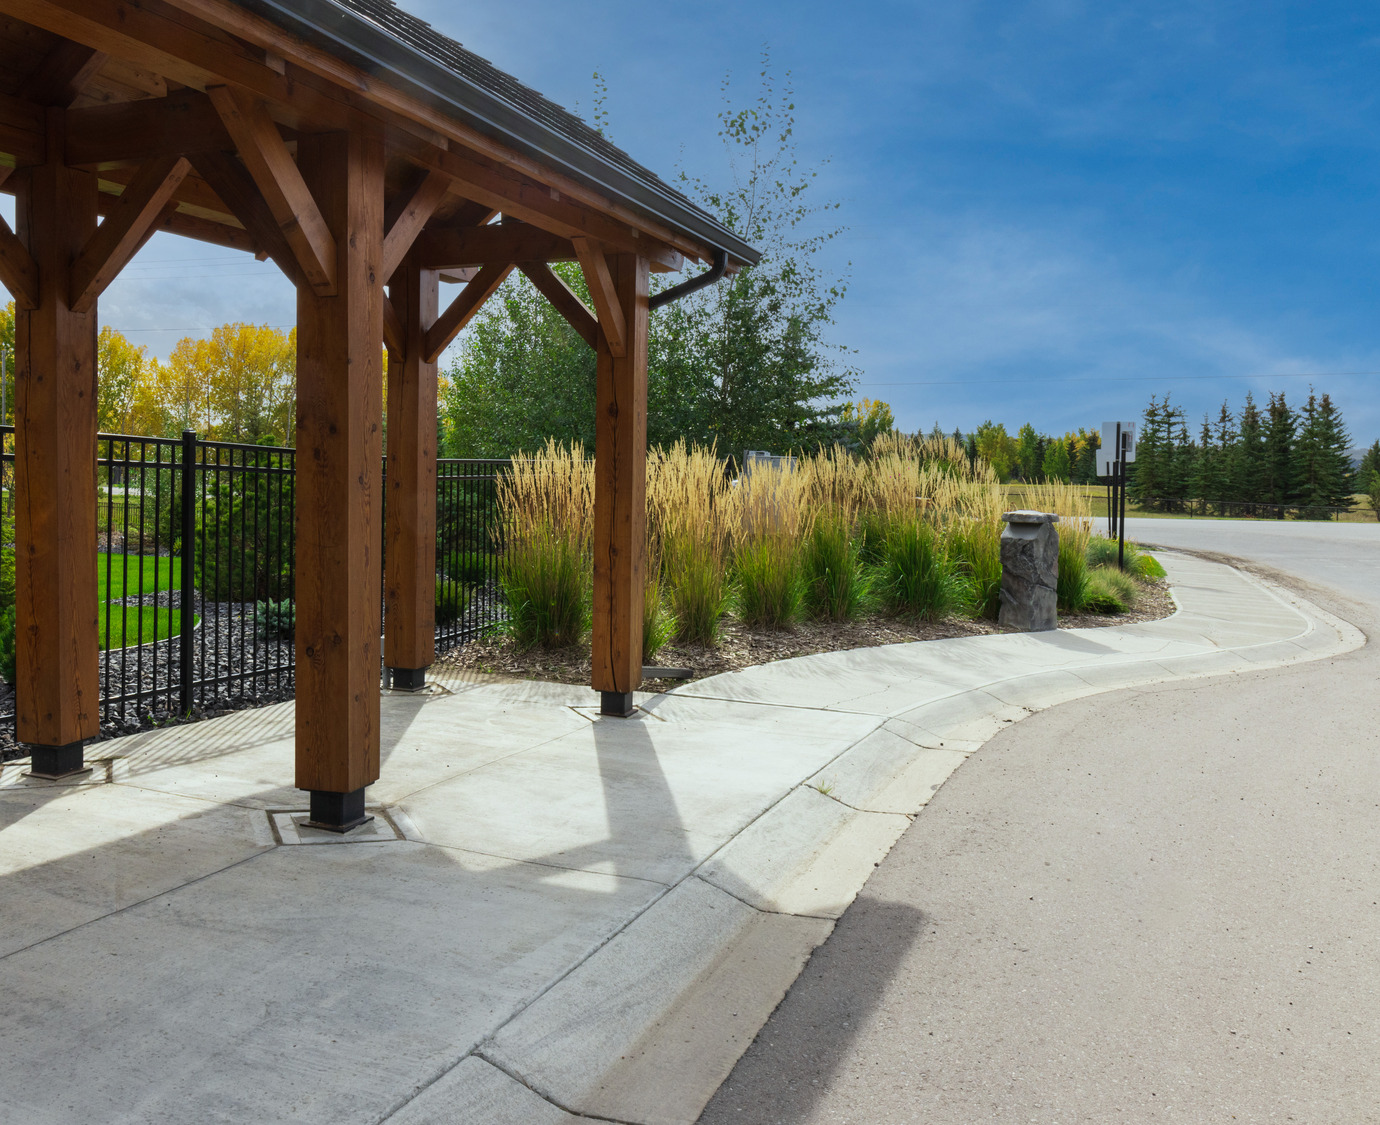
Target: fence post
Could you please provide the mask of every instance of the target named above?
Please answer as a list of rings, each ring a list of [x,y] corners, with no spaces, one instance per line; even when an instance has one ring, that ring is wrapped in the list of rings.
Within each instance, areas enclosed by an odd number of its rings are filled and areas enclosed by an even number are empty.
[[[193,709],[193,635],[195,512],[195,469],[197,446],[197,432],[184,429],[182,436],[181,495],[181,545],[180,600],[180,678],[179,711],[185,716]]]

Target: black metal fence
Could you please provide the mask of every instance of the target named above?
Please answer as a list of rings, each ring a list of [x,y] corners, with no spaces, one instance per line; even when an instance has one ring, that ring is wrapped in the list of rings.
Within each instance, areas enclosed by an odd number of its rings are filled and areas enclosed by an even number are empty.
[[[200,440],[190,431],[179,440],[101,433],[97,448],[98,546],[97,565],[102,729],[114,734],[188,713],[252,706],[290,698],[294,689],[295,451],[288,448]],[[503,617],[498,582],[497,476],[508,460],[444,460],[438,461],[436,649],[441,653],[476,635]],[[0,596],[13,593],[14,428],[0,425]],[[0,688],[0,729],[13,730],[13,697]]]
[[[1291,505],[1272,503],[1223,500],[1146,498],[1136,501],[1136,508],[1182,514],[1192,517],[1267,519],[1278,520],[1305,520],[1324,521],[1344,519],[1355,520],[1371,519],[1374,514],[1363,509],[1320,505]]]

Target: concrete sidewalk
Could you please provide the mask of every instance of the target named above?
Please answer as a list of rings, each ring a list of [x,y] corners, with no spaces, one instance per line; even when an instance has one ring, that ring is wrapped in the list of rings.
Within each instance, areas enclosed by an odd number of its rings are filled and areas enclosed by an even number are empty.
[[[385,695],[383,777],[369,792],[376,821],[344,840],[301,827],[303,794],[292,788],[291,704],[99,744],[106,757],[86,783],[62,785],[24,779],[20,762],[0,769],[0,1036],[0,1109],[28,1122],[565,1122],[580,1114],[626,1122],[693,1121],[820,942],[913,817],[962,760],[1009,723],[1057,702],[1114,688],[1309,660],[1360,646],[1361,633],[1319,609],[1222,565],[1164,554],[1181,612],[1161,622],[1104,629],[944,640],[800,658],[690,684],[670,695],[645,696],[634,720],[598,719],[594,692],[543,683],[456,685],[424,695]]]

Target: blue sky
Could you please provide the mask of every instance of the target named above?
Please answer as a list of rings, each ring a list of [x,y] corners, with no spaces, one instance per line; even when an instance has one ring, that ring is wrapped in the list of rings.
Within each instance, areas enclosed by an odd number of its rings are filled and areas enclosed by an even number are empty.
[[[1139,414],[1149,394],[1171,391],[1196,419],[1222,401],[1279,389],[1303,398],[1311,381],[1339,401],[1358,445],[1380,437],[1380,375],[1331,373],[1378,372],[1376,188],[1380,180],[1380,10],[1352,3],[936,3],[702,2],[692,5],[524,0],[477,6],[410,0],[409,8],[555,100],[590,115],[595,69],[607,79],[611,139],[664,176],[683,166],[712,182],[727,170],[716,127],[726,73],[740,102],[752,97],[764,47],[779,78],[792,74],[800,158],[821,163],[820,195],[840,201],[847,232],[828,248],[828,267],[851,281],[835,332],[861,373],[859,393],[889,400],[902,427],[971,428],[986,418],[1053,431]],[[103,318],[162,355],[181,334],[235,318],[290,324],[292,293],[271,268],[160,235],[103,301]]]

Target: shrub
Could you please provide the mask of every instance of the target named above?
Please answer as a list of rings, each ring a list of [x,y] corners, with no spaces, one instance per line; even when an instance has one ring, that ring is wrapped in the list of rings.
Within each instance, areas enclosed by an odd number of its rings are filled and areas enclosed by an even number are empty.
[[[1138,553],[1133,568],[1136,575],[1142,579],[1148,580],[1167,577],[1167,573],[1162,565],[1153,556],[1146,553]]]
[[[15,553],[12,547],[0,548],[0,608],[13,607],[15,603]]]
[[[0,611],[0,678],[8,685],[14,685],[16,677],[15,631],[15,606],[11,604]]]
[[[480,585],[484,583],[489,568],[487,553],[480,551],[456,549],[449,552],[441,562],[438,568],[445,576],[454,582]]]
[[[1166,573],[1158,560],[1143,551],[1138,544],[1126,540],[1124,556],[1127,572],[1144,579],[1164,578]],[[1118,568],[1118,541],[1097,534],[1090,539],[1087,554],[1089,566]]]
[[[471,596],[470,590],[467,586],[438,576],[435,585],[434,620],[437,625],[448,624],[458,619],[467,607]]]
[[[818,519],[805,544],[802,563],[806,607],[813,616],[833,621],[847,621],[857,617],[867,592],[867,582],[862,567],[859,549],[852,539],[847,521],[839,515]]]
[[[1084,602],[1084,608],[1091,612],[1103,614],[1115,614],[1127,612],[1135,604],[1138,594],[1135,579],[1115,568],[1097,567],[1088,572]]]
[[[561,648],[577,643],[589,627],[591,611],[591,558],[583,543],[557,529],[547,527],[527,531],[520,540],[511,540],[499,567],[500,584],[509,609],[511,631],[518,643],[525,646],[537,645],[547,648]]]
[[[295,603],[287,598],[277,602],[270,599],[257,602],[254,609],[254,617],[256,633],[262,639],[268,640],[281,639],[292,639],[295,631]]]
[[[967,585],[936,531],[926,521],[911,519],[900,519],[893,522],[888,532],[882,578],[883,591],[889,608],[896,613],[934,621],[964,607]]]
[[[267,472],[240,471],[241,464],[262,469],[291,467],[284,454],[267,450],[235,457],[232,467],[219,474],[210,468],[204,480],[202,501],[198,506],[199,533],[196,545],[196,585],[208,599],[218,601],[255,601],[284,599],[292,597],[292,546],[294,530],[294,493],[290,478]]]
[[[788,626],[798,619],[803,605],[803,591],[797,550],[793,541],[782,535],[765,535],[740,544],[736,554],[737,602],[738,615],[746,624],[776,627]]]
[[[967,579],[970,588],[969,609],[975,617],[995,620],[999,614],[1002,571],[1000,543],[1001,526],[989,520],[967,519],[953,525],[949,535],[949,549],[960,571]]]

